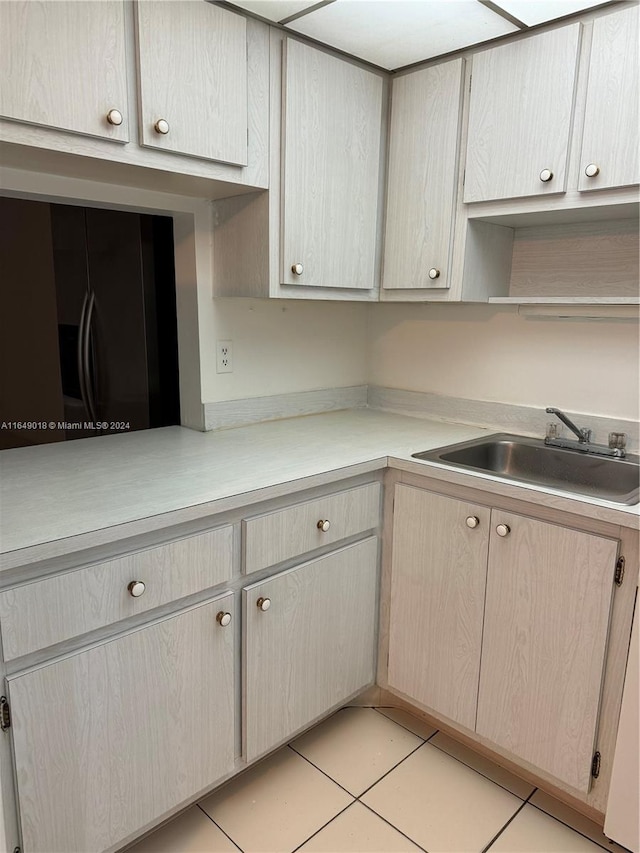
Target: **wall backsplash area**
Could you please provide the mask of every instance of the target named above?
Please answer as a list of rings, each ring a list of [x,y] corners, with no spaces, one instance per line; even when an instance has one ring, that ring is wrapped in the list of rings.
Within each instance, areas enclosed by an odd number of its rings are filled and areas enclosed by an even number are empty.
[[[367,383],[367,307],[361,304],[307,303],[295,300],[273,302],[259,299],[218,298],[201,307],[200,317],[201,329],[202,389],[204,403],[301,392],[310,390],[359,386]],[[233,341],[233,373],[216,374],[216,340],[229,339]]]
[[[574,412],[638,421],[640,405],[639,328],[637,321],[534,318],[519,317],[514,308],[479,305],[374,305],[280,302],[229,298],[212,300],[212,311],[201,311],[202,369],[203,400],[208,403],[367,385],[544,409],[549,404]],[[215,340],[232,338],[234,349],[234,373],[216,374]]]
[[[539,407],[556,406],[571,411],[637,420],[639,413],[639,327],[637,321],[598,321],[521,317],[514,308],[502,309],[486,305],[446,306],[370,306],[368,365],[370,384],[472,399]]]

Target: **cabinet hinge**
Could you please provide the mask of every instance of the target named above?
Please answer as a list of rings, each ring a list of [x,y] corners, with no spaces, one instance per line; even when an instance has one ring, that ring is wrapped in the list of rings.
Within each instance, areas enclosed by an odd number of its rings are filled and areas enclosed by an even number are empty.
[[[615,570],[614,579],[616,586],[621,586],[623,581],[625,568],[625,556],[620,556],[617,560]]]
[[[472,84],[472,75],[470,75],[469,82],[469,92],[471,92]]]
[[[598,751],[596,751],[593,757],[592,761],[591,770],[591,774],[593,778],[598,778],[600,773],[601,761],[601,753]]]
[[[10,728],[11,724],[11,718],[9,704],[8,699],[4,696],[0,696],[0,728],[3,732]]]

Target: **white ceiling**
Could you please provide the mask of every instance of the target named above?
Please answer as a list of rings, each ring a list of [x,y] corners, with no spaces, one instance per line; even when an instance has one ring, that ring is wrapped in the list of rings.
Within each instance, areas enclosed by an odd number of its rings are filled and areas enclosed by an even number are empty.
[[[487,4],[478,0],[319,0],[230,0],[233,4],[273,22],[284,24],[286,28],[390,70],[441,55],[602,4],[604,0],[491,0]]]

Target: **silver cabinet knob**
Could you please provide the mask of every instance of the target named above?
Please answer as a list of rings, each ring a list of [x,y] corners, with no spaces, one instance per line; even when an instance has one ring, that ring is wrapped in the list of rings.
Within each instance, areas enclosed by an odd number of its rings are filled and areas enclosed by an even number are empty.
[[[264,598],[260,597],[257,601],[257,606],[259,610],[265,612],[271,607],[271,602],[269,598]]]
[[[144,582],[140,581],[133,581],[128,584],[127,589],[132,597],[139,597],[145,592],[146,586]]]
[[[506,524],[498,524],[496,528],[497,534],[501,537],[505,537],[509,535],[512,529]]]
[[[430,279],[434,280],[438,278],[438,276],[439,278],[441,273],[439,269],[435,268],[431,268],[428,273]]]
[[[298,275],[298,276],[303,274],[304,268],[302,263],[296,263],[292,265],[291,270],[293,274]]]
[[[466,519],[466,527],[473,529],[479,526],[480,522],[479,518],[475,516],[468,516]]]
[[[598,175],[600,171],[598,164],[591,163],[586,166],[585,171],[585,175],[590,178]]]
[[[168,134],[170,129],[169,123],[164,119],[160,119],[155,122],[154,126],[154,130],[159,134],[164,135]]]
[[[317,528],[323,532],[327,532],[330,528],[330,521],[326,519],[324,520],[320,519],[317,523]]]
[[[541,182],[548,182],[552,180],[554,176],[553,172],[548,169],[543,169],[540,173],[539,177]]]
[[[231,623],[232,619],[230,612],[219,611],[216,617],[217,622],[223,627],[227,627]]]
[[[106,118],[108,123],[115,126],[120,126],[123,122],[123,117],[121,112],[116,109],[111,109],[107,114]]]

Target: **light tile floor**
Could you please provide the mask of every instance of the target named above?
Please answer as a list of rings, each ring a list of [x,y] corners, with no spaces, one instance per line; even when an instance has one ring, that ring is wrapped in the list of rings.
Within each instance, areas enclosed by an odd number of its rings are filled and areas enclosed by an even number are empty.
[[[133,847],[127,853],[277,853],[402,853],[421,850],[430,853],[579,853],[626,853],[622,847],[608,842],[598,826],[502,768],[481,757],[411,715],[395,709],[346,708],[239,776]]]

